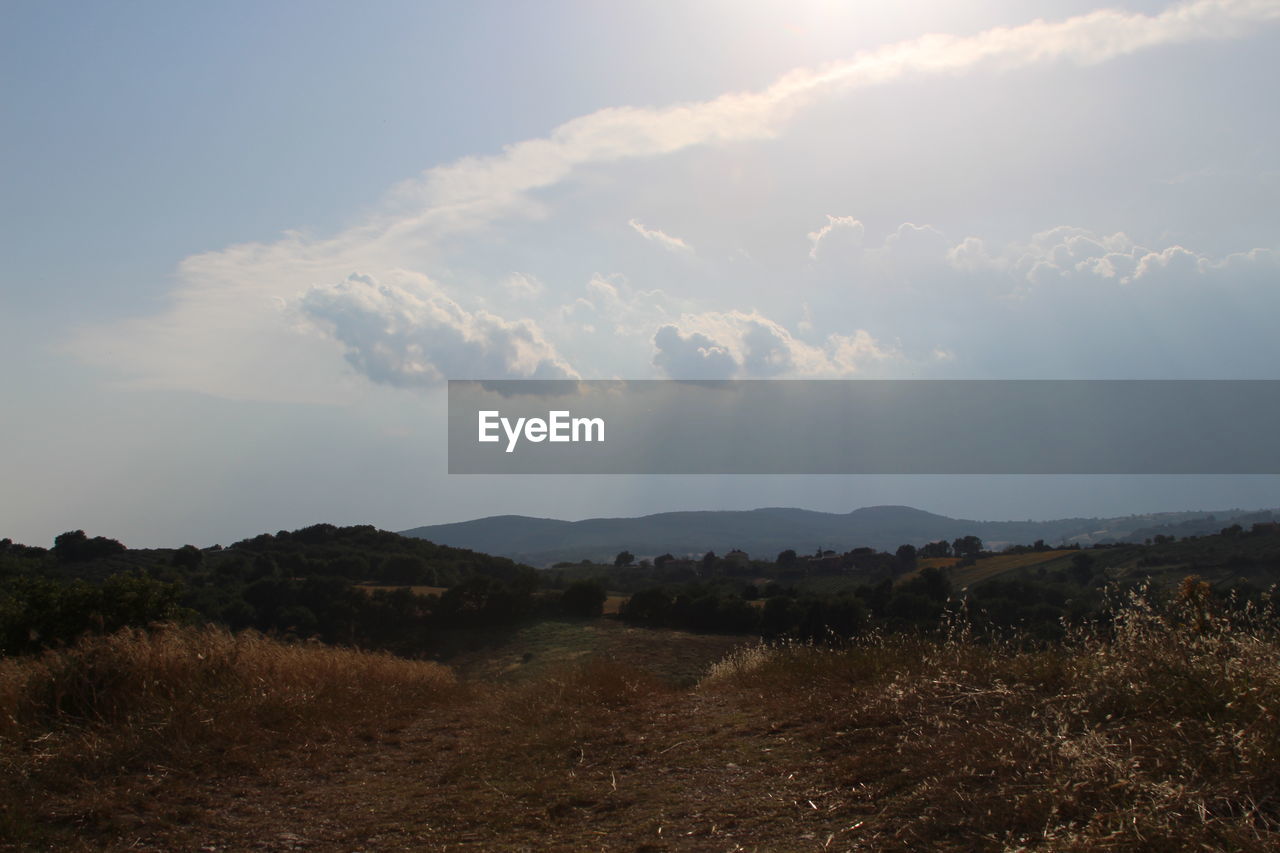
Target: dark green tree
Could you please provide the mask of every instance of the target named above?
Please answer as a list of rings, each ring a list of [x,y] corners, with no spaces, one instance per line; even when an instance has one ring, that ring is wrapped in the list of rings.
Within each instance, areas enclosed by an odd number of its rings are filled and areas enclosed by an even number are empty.
[[[670,616],[674,598],[665,590],[660,588],[651,588],[638,591],[625,602],[621,610],[621,614],[625,620],[647,624],[664,624]]]
[[[979,537],[972,535],[969,535],[955,539],[952,544],[952,548],[955,556],[961,557],[976,556],[982,551],[983,543]]]
[[[929,543],[921,547],[918,553],[921,558],[946,558],[951,556],[951,544],[944,540]]]
[[[175,567],[193,571],[199,568],[203,561],[203,553],[196,547],[188,544],[175,551],[171,559],[171,565]]]
[[[598,580],[591,579],[576,581],[570,584],[561,595],[561,604],[565,612],[570,615],[587,618],[595,618],[602,615],[604,603],[607,599],[607,593],[603,585]]]
[[[1081,552],[1073,555],[1069,575],[1073,582],[1082,586],[1086,585],[1093,579],[1095,559],[1088,553]]]

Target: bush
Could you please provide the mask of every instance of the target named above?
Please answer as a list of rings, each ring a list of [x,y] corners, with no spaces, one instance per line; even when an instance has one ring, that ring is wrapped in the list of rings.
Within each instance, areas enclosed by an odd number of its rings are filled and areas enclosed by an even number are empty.
[[[604,604],[607,599],[607,592],[601,583],[597,580],[580,580],[572,583],[564,591],[561,596],[561,606],[568,615],[589,618],[602,616]]]
[[[113,556],[124,552],[128,549],[119,541],[100,536],[89,539],[83,530],[67,531],[56,537],[53,552],[59,562],[78,562]]]
[[[15,654],[72,642],[85,633],[109,633],[128,626],[143,627],[153,622],[172,620],[190,615],[178,603],[181,593],[181,586],[160,582],[141,575],[116,574],[97,586],[82,580],[62,582],[40,577],[19,577],[8,582],[0,591],[0,653]]]

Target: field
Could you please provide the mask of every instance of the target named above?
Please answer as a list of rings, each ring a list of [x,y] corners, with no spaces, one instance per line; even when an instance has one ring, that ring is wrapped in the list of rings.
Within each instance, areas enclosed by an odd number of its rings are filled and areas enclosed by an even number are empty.
[[[525,682],[546,677],[569,666],[595,660],[606,660],[620,667],[647,672],[659,681],[676,686],[691,686],[717,662],[751,640],[740,636],[653,630],[629,626],[615,619],[545,620],[522,627],[515,631],[460,631],[444,639],[459,649],[445,659],[461,678],[474,682],[509,684]]]
[[[1020,554],[1002,554],[978,560],[970,566],[960,566],[958,558],[933,558],[922,560],[914,571],[903,575],[899,582],[907,581],[918,575],[921,570],[929,567],[950,569],[951,582],[956,589],[961,589],[1012,571],[1024,569],[1047,563],[1080,552],[1073,550],[1053,550],[1040,552],[1031,552]]]
[[[417,595],[433,595],[440,596],[449,591],[447,587],[415,585],[411,586],[399,586],[363,584],[358,587],[368,592],[380,590],[391,592],[402,589],[406,589]],[[607,615],[617,615],[621,604],[627,600],[627,595],[609,595],[605,602],[603,612]]]
[[[448,587],[427,586],[421,585],[403,586],[389,585],[361,584],[358,588],[370,593],[378,590],[389,592],[406,589],[416,595],[435,595],[439,596],[448,591]]]
[[[951,571],[952,583],[958,590],[998,576],[1005,573],[1046,564],[1080,552],[1072,550],[1053,550],[1051,551],[1001,555],[977,561],[971,566],[957,566]]]
[[[1178,607],[1164,612],[1138,598],[1121,614],[1109,639],[1081,632],[1053,651],[984,644],[959,633],[944,638],[869,637],[846,648],[743,645],[733,638],[628,629],[610,619],[542,623],[459,654],[453,667],[183,627],[88,640],[63,651],[0,661],[0,840],[10,849],[209,850],[1066,850],[1275,849],[1280,842],[1280,666],[1280,641],[1257,613],[1232,622],[1213,612],[1199,586],[1186,585]]]

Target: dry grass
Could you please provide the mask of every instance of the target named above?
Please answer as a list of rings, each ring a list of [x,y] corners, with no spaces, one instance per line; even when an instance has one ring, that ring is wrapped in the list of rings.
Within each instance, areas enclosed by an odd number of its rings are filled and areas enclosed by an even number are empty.
[[[1046,563],[1081,552],[1075,550],[1065,549],[1015,554],[1000,554],[975,561],[972,565],[962,567],[960,558],[928,558],[919,560],[915,569],[902,575],[897,582],[904,583],[918,576],[924,568],[950,568],[950,578],[955,588],[963,588],[1005,573]]]
[[[265,732],[330,732],[325,762],[306,762],[293,751],[270,758],[258,781],[228,780],[212,759],[201,792],[152,789],[168,811],[143,813],[127,835],[78,824],[79,839],[114,849],[279,849],[622,850],[1280,850],[1280,644],[1272,613],[1216,614],[1203,585],[1189,581],[1167,608],[1138,595],[1122,603],[1107,630],[1077,631],[1060,647],[1039,651],[976,640],[959,624],[946,639],[876,635],[841,648],[795,643],[743,647],[712,667],[696,687],[686,690],[606,653],[552,667],[529,681],[481,683],[450,692],[447,674],[421,664],[212,634],[125,635],[67,652],[3,665],[3,713],[23,708],[4,730],[7,770],[40,762],[39,753],[112,742],[116,729],[136,732],[144,755],[209,754],[201,718],[215,708],[232,709],[252,734],[222,733],[218,743],[261,743]],[[187,661],[143,666],[166,684],[232,684],[223,700],[196,700],[188,690],[124,681],[119,689],[53,688],[80,684],[101,659]],[[417,715],[392,738],[345,737],[379,716]],[[225,671],[255,671],[262,680],[198,675],[205,636]],[[84,778],[108,782],[122,772],[96,760]],[[189,819],[172,817],[193,801],[202,803]],[[448,695],[424,714],[422,702]],[[67,706],[56,695],[81,697]]]
[[[1263,614],[1247,612],[1232,620],[1208,614],[1203,591],[1184,583],[1181,601],[1160,609],[1138,594],[1118,610],[1113,632],[1078,632],[1064,648],[1035,652],[977,643],[959,632],[944,643],[906,637],[874,638],[842,651],[792,644],[747,650],[714,669],[701,689],[753,697],[775,719],[792,721],[824,761],[816,762],[825,788],[842,793],[841,808],[874,810],[877,819],[860,821],[859,844],[876,849],[1256,849],[1280,848],[1280,644]]]
[[[278,747],[310,745],[372,732],[452,692],[454,675],[442,665],[311,644],[290,646],[251,632],[233,635],[221,629],[164,627],[150,632],[127,630],[109,636],[87,637],[74,646],[34,656],[0,660],[0,791],[11,808],[0,805],[0,837],[23,834],[25,818],[41,812],[43,797],[76,792],[85,782],[158,767],[252,768]]]
[[[1046,563],[1081,552],[1073,550],[1052,550],[1041,552],[1033,552],[1021,554],[1003,554],[977,561],[972,565],[953,569],[951,578],[953,585],[958,588],[969,586],[1005,573]]]

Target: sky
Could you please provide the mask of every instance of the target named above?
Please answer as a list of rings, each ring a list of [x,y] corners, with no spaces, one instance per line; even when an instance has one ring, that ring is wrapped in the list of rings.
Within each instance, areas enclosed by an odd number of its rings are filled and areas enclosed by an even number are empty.
[[[1277,379],[1280,346],[1280,124],[1273,87],[1280,74],[1280,0],[1194,0],[1190,2],[727,2],[280,2],[63,4],[0,2],[0,174],[0,393],[0,536],[43,546],[69,528],[120,539],[130,546],[208,545],[324,521],[396,529],[508,513],[564,518],[786,505],[841,512],[876,504],[906,504],[962,518],[1016,519],[1280,505],[1280,477],[448,476],[444,383],[449,378]]]

